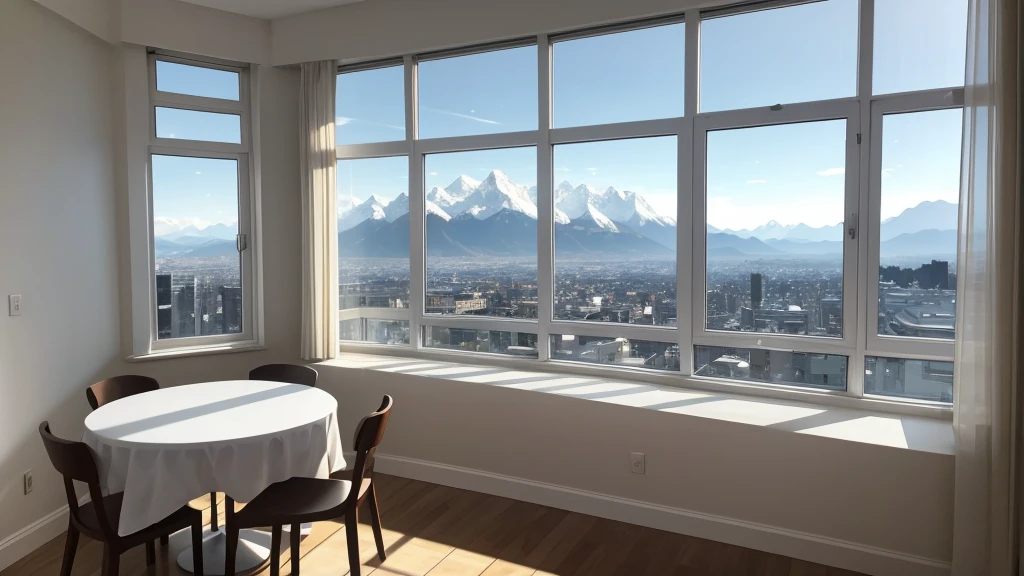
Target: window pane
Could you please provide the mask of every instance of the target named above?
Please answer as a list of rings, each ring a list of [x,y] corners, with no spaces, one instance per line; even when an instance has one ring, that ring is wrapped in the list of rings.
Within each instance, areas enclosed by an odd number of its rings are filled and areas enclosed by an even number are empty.
[[[889,358],[866,356],[865,361],[865,393],[949,403],[953,401],[953,362],[948,362]]]
[[[843,337],[842,317],[846,120],[837,120],[707,132],[706,208],[707,222],[707,292],[706,325],[709,330],[717,330]]]
[[[241,259],[236,247],[238,228],[238,166],[236,160],[152,155],[154,256],[155,256],[158,338],[163,339],[205,335],[237,333],[242,331]]]
[[[164,138],[241,144],[241,124],[239,115],[206,112],[173,108],[156,107],[156,137]]]
[[[485,352],[533,358],[538,358],[536,334],[505,331],[493,331],[464,328],[453,328],[434,326],[424,326],[425,336],[424,343],[426,347],[479,352]]]
[[[856,92],[857,60],[858,0],[828,0],[787,7],[708,19],[701,22],[700,110],[704,112],[810,101],[854,96]]]
[[[404,69],[401,65],[384,68],[338,74],[336,86],[336,143],[341,144],[353,144],[405,140],[405,114]]]
[[[955,330],[956,263],[962,122],[962,109],[953,109],[883,116],[883,134],[880,215],[879,302],[878,333],[882,335],[953,339]]]
[[[156,76],[157,90],[167,92],[196,96],[239,101],[239,74],[235,72],[157,60],[156,65]]]
[[[367,307],[408,308],[410,275],[409,250],[410,234],[408,187],[408,158],[403,156],[371,159],[341,160],[337,163],[339,283],[339,309]]]
[[[680,367],[679,345],[673,343],[648,341],[625,338],[581,336],[552,334],[551,339],[551,359],[592,363],[671,371],[678,371]]]
[[[875,3],[873,62],[873,93],[880,94],[959,86],[964,86],[965,72],[968,0],[888,0]]]
[[[428,138],[534,130],[538,128],[537,46],[523,47],[421,62],[418,68],[420,138]]]
[[[537,318],[537,261],[536,148],[519,148],[429,155],[425,158],[426,221],[426,312],[440,314],[468,314],[528,318]]]
[[[683,116],[685,24],[675,24],[553,43],[553,122],[554,128]]]
[[[340,320],[340,330],[339,334],[340,340],[367,342],[392,345],[409,345],[409,322],[405,320],[390,320],[366,318]]]
[[[817,354],[771,350],[705,346],[694,346],[695,375],[735,380],[790,385],[837,390],[846,390],[848,357],[834,354]]]
[[[675,325],[677,316],[676,285],[676,205],[677,152],[675,136],[561,145],[554,147],[555,175],[562,181],[554,191],[556,209],[555,238],[555,318],[562,319],[665,325]]]

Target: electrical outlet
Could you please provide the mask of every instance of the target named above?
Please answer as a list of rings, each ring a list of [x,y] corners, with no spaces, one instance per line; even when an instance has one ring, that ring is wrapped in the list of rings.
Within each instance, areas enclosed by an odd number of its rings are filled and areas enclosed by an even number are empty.
[[[9,316],[21,316],[21,294],[16,295],[9,295]]]
[[[32,471],[30,470],[25,472],[23,479],[24,483],[24,494],[27,495],[32,492],[33,488],[33,478]]]
[[[631,453],[631,464],[630,468],[632,473],[639,474],[645,474],[645,453],[633,452],[635,453]]]

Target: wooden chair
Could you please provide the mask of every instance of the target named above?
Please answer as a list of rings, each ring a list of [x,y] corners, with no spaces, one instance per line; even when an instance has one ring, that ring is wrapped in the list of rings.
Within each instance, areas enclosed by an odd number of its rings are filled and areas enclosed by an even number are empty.
[[[149,567],[155,565],[155,539],[189,527],[192,531],[193,559],[197,576],[203,575],[202,540],[203,521],[201,512],[185,506],[159,522],[128,536],[119,536],[118,531],[123,493],[113,494],[103,497],[99,483],[99,473],[91,451],[84,443],[60,439],[51,433],[48,422],[44,421],[39,426],[39,431],[52,464],[63,476],[70,513],[65,549],[60,576],[70,576],[81,533],[104,543],[101,576],[118,576],[121,553],[142,544],[146,545],[146,562]],[[79,507],[73,481],[87,483],[91,501]]]
[[[270,576],[280,576],[280,549],[283,525],[290,525],[291,575],[298,576],[300,563],[299,544],[301,524],[344,517],[348,548],[350,576],[360,576],[360,557],[358,547],[358,507],[365,498],[369,500],[372,526],[379,558],[383,561],[386,557],[374,487],[371,482],[364,482],[368,461],[372,462],[376,448],[382,440],[393,403],[391,396],[385,396],[379,409],[362,419],[358,428],[355,445],[356,456],[351,481],[330,479],[294,478],[273,484],[236,513],[229,508],[227,514],[227,542],[225,574],[231,576],[235,574],[235,559],[240,529],[272,526],[271,565]]]
[[[249,374],[249,380],[259,380],[288,383],[304,385],[311,387],[315,387],[317,382],[318,374],[316,370],[308,366],[288,364],[268,364],[253,369]]]
[[[287,364],[268,364],[255,368],[249,372],[249,380],[258,380],[296,384],[315,387],[319,375],[316,370],[308,366]],[[218,514],[217,493],[211,493],[211,530],[218,531]],[[232,509],[234,504],[232,499],[225,497],[225,510]]]
[[[107,379],[89,386],[86,391],[87,400],[93,410],[111,402],[130,396],[159,389],[159,383],[154,379],[149,377],[136,375],[124,375]]]
[[[114,377],[95,383],[86,389],[87,401],[93,410],[114,401],[127,397],[159,389],[159,383],[154,378],[138,375],[123,375]],[[168,538],[165,536],[160,538],[163,545],[168,545]]]

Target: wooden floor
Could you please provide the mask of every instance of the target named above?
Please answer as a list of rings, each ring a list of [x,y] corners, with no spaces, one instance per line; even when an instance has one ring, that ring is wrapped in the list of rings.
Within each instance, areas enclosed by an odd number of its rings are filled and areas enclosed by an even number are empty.
[[[386,576],[415,576],[646,575],[671,576],[735,575],[794,576],[858,576],[852,572],[720,543],[463,490],[378,474],[376,480],[388,559],[382,563],[377,559],[370,526],[361,522],[358,528],[363,575]],[[300,545],[302,576],[342,576],[349,573],[344,524],[334,521],[318,523]],[[174,558],[190,543],[187,531],[173,536],[169,548],[157,547],[157,565],[147,569],[142,546],[123,555],[120,576],[191,576],[174,564]],[[65,535],[61,535],[4,571],[0,576],[56,576],[59,572]],[[72,576],[99,576],[102,545],[82,536]],[[289,551],[282,554],[282,575],[290,574]],[[208,509],[209,499],[195,501],[192,505]]]

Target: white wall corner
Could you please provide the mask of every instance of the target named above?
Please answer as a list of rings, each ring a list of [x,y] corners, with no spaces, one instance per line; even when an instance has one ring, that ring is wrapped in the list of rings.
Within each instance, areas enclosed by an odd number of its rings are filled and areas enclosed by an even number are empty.
[[[120,0],[35,0],[36,2],[108,43],[115,44],[121,40],[120,20]]]

